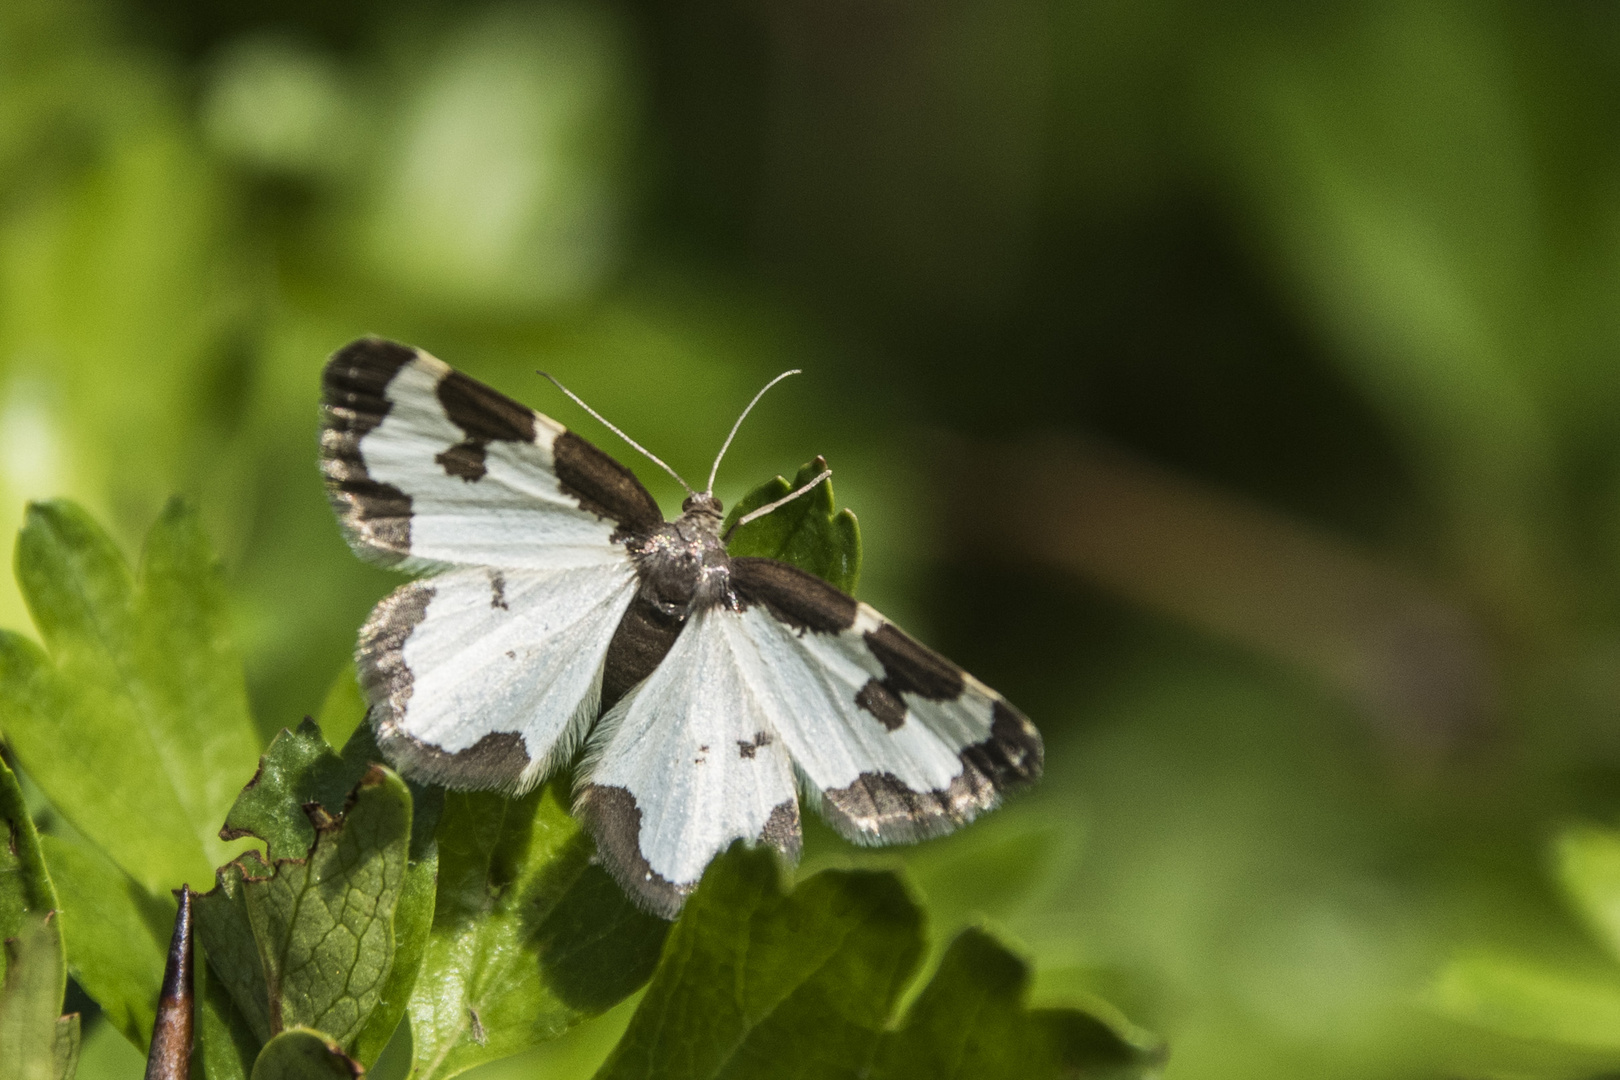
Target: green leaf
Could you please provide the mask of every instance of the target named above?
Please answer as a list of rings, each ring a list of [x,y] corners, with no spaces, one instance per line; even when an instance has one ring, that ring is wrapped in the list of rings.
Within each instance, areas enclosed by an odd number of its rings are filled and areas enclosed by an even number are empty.
[[[267,880],[276,872],[251,851],[217,871],[215,889],[196,897],[194,941],[203,947],[210,973],[210,985],[222,987],[234,1004],[238,1019],[261,1045],[274,1035],[268,984],[260,948],[248,910],[246,893],[252,879]]]
[[[379,1002],[393,963],[395,947],[393,915],[404,882],[411,821],[411,797],[403,781],[382,766],[373,766],[355,789],[341,817],[333,818],[317,805],[309,810],[317,836],[304,859],[281,858],[268,865],[249,854],[220,872],[217,888],[199,901],[199,931],[215,971],[222,976],[250,1024],[261,1034],[302,1026],[319,1028],[345,1046],[358,1036]],[[259,969],[254,972],[248,942],[256,949]],[[262,978],[263,1011],[256,996]]]
[[[1076,1076],[1137,1076],[1163,1058],[1157,1046],[1137,1047],[1088,1013],[1070,1009],[1029,1010],[1023,1006],[1030,978],[1027,966],[982,930],[967,930],[955,940],[901,1024],[892,1018],[924,955],[923,915],[895,875],[886,872],[830,871],[812,876],[788,894],[774,854],[737,845],[710,866],[667,943],[660,967],[619,1045],[596,1076],[601,1080],[657,1077],[661,1080],[870,1077],[874,1080],[1032,1080]]]
[[[637,910],[593,859],[593,848],[562,802],[567,783],[559,780],[516,800],[489,793],[447,793],[438,829],[439,875],[432,930],[410,1005],[413,1054],[420,1080],[439,1080],[553,1037],[585,1018],[602,1012],[642,986],[655,964],[669,924]]]
[[[58,905],[58,899],[41,852],[38,835],[14,773],[0,758],[0,845],[0,941],[16,937],[26,929],[44,920]],[[65,987],[65,969],[60,951],[57,958],[59,980]],[[0,981],[6,977],[7,963],[4,953],[0,951]],[[60,1002],[63,990],[59,986],[55,999]]]
[[[226,820],[226,832],[234,836],[252,836],[265,840],[272,859],[287,859],[307,853],[317,838],[307,806],[320,806],[328,816],[341,812],[349,792],[379,758],[369,726],[356,731],[341,756],[331,750],[318,725],[306,719],[296,731],[282,730],[263,756],[258,773],[242,792]],[[437,841],[434,833],[443,791],[408,784],[413,804],[407,865],[393,914],[394,958],[372,1010],[349,1044],[350,1054],[368,1068],[379,1056],[403,1016],[425,948],[432,920],[437,870]],[[241,867],[221,879],[225,887],[205,899],[211,910],[210,938],[224,956],[238,956],[237,962],[221,960],[237,998],[255,1003],[245,1009],[244,1017],[263,1040],[271,1036],[270,1012],[257,1008],[268,994],[256,943],[251,960],[242,951],[253,935],[240,893]],[[219,929],[226,924],[235,928],[229,933]]]
[[[305,1028],[292,1028],[283,1032],[265,1045],[253,1067],[251,1080],[353,1080],[364,1071],[344,1054],[340,1045],[322,1032]]]
[[[445,794],[443,789],[406,782],[412,796],[412,822],[405,877],[394,912],[395,955],[393,965],[380,993],[378,1003],[350,1048],[350,1054],[368,1068],[376,1064],[405,1014],[428,946],[434,916],[438,873],[438,829]],[[355,730],[343,749],[343,759],[351,771],[358,771],[381,759],[370,726],[364,724]]]
[[[58,1080],[72,1080],[77,1071],[81,1044],[81,1021],[78,1012],[59,1017],[56,1022],[52,1050],[53,1075]]]
[[[316,719],[321,730],[333,745],[342,745],[361,727],[369,707],[360,689],[353,662],[346,664],[329,688]]]
[[[1431,990],[1430,1001],[1443,1015],[1517,1038],[1560,1044],[1581,1049],[1620,1052],[1620,978],[1601,980],[1583,977],[1510,958],[1484,954],[1460,956],[1447,964]]]
[[[318,725],[306,718],[295,731],[281,730],[261,758],[259,768],[232,805],[221,833],[230,838],[255,837],[265,841],[270,860],[293,858],[307,853],[316,840],[316,829],[304,807],[315,802],[331,815],[341,812],[346,799],[365,770],[365,763],[355,768],[331,749]]]
[[[215,975],[209,964],[199,962],[194,967],[194,992],[198,1002],[192,1067],[194,1080],[247,1080],[262,1044],[226,987]],[[194,938],[194,948],[201,943]]]
[[[1620,957],[1620,832],[1590,826],[1570,828],[1558,837],[1555,847],[1555,868],[1565,892],[1589,928],[1614,956]]]
[[[61,930],[66,945],[68,969],[78,983],[100,1005],[104,1017],[132,1043],[144,1051],[149,1043],[177,906],[171,896],[154,897],[90,844],[54,835],[41,837],[41,846],[59,893]]]
[[[0,723],[24,767],[68,820],[151,893],[189,882],[204,882],[233,851],[216,833],[257,752],[257,738],[248,713],[241,664],[226,635],[226,598],[196,515],[179,501],[172,502],[151,530],[138,582],[105,532],[81,509],[67,501],[31,505],[17,548],[17,576],[49,654],[18,634],[0,633]]]
[[[726,546],[732,556],[762,556],[784,561],[817,576],[852,595],[858,582],[861,564],[860,532],[854,513],[847,508],[837,513],[830,479],[799,498],[737,529]],[[729,530],[743,515],[777,500],[808,483],[827,469],[826,459],[819,457],[801,467],[791,484],[781,475],[745,494],[727,516],[723,532]]]
[[[946,952],[934,977],[913,1004],[902,1027],[882,1037],[873,1068],[864,1074],[876,1080],[950,1080],[954,1078],[1026,1080],[1072,1076],[1133,1075],[1163,1059],[1160,1047],[1135,1047],[1099,1019],[1074,1009],[1027,1010],[1024,1005],[1031,976],[1026,965],[983,930],[971,929],[958,936]]]
[[[735,846],[709,867],[667,943],[659,969],[621,1041],[597,1075],[599,1080],[797,1077],[852,1075],[871,1057],[884,1024],[923,955],[922,914],[893,874],[857,871],[830,871],[811,877],[789,895],[784,891],[778,859],[768,851]]]
[[[32,919],[4,943],[7,964],[4,982],[0,986],[0,1076],[10,1080],[57,1080],[60,1007],[64,986],[60,937],[52,919]]]

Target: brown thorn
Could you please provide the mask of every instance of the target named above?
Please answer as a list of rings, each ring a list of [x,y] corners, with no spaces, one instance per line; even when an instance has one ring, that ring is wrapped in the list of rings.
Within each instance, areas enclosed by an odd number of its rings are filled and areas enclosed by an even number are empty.
[[[154,1025],[145,1080],[189,1080],[193,1031],[192,895],[188,885],[177,891],[179,904]]]

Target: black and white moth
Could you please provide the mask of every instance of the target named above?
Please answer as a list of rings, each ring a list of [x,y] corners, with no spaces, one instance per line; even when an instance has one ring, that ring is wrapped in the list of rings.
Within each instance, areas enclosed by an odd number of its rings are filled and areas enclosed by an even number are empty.
[[[653,912],[672,918],[712,857],[737,838],[766,843],[795,859],[800,845],[799,792],[848,839],[864,845],[913,841],[951,831],[1040,774],[1043,748],[1035,727],[1001,696],[832,585],[779,560],[728,556],[720,535],[721,504],[709,491],[692,493],[672,523],[629,469],[568,429],[412,347],[368,337],[340,349],[325,366],[321,460],[330,497],[352,548],[364,558],[421,575],[380,602],[360,632],[356,658],[379,747],[404,775],[458,789],[528,790],[585,746],[574,802],[605,864],[632,897]]]

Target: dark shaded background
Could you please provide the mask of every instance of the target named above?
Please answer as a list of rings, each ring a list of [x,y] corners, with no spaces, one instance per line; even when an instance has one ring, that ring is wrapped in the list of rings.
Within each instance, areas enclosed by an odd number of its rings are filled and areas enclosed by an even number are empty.
[[[984,918],[1035,961],[1039,1001],[1105,1000],[1173,1045],[1167,1077],[1589,1076],[1620,1065],[1620,964],[1563,897],[1549,844],[1571,822],[1613,823],[1620,794],[1620,9],[1605,3],[1193,3],[1182,0],[700,0],[515,4],[11,0],[0,9],[0,525],[15,526],[26,498],[71,495],[110,521],[132,551],[171,491],[198,499],[228,569],[264,733],[316,710],[344,669],[356,625],[394,580],[350,557],[324,504],[313,454],[318,371],[328,352],[365,331],[417,343],[621,452],[619,443],[532,374],[542,365],[688,476],[701,474],[739,406],[775,371],[805,367],[750,420],[720,478],[725,499],[822,452],[867,539],[863,596],[1021,703],[1047,733],[1050,769],[1041,790],[949,841],[877,856],[812,835],[808,864],[906,860],[940,934]],[[586,1076],[623,1021],[623,1010],[487,1076]],[[86,1080],[139,1075],[131,1050],[104,1026],[86,1048]],[[672,509],[678,492],[655,470],[631,462]],[[9,583],[0,600],[5,625],[28,621]]]

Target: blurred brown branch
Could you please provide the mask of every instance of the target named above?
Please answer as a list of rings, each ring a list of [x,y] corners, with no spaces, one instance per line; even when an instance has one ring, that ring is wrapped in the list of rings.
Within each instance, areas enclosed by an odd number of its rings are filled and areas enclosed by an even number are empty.
[[[1438,758],[1484,732],[1495,706],[1494,676],[1484,635],[1469,614],[1440,597],[1432,588],[1378,562],[1319,529],[1143,462],[1121,450],[1089,440],[1051,437],[1017,443],[977,444],[961,456],[961,471],[947,487],[957,493],[949,517],[958,542],[975,554],[1031,562],[1094,583],[1120,596],[1307,671],[1349,695],[1399,748],[1417,757]]]

